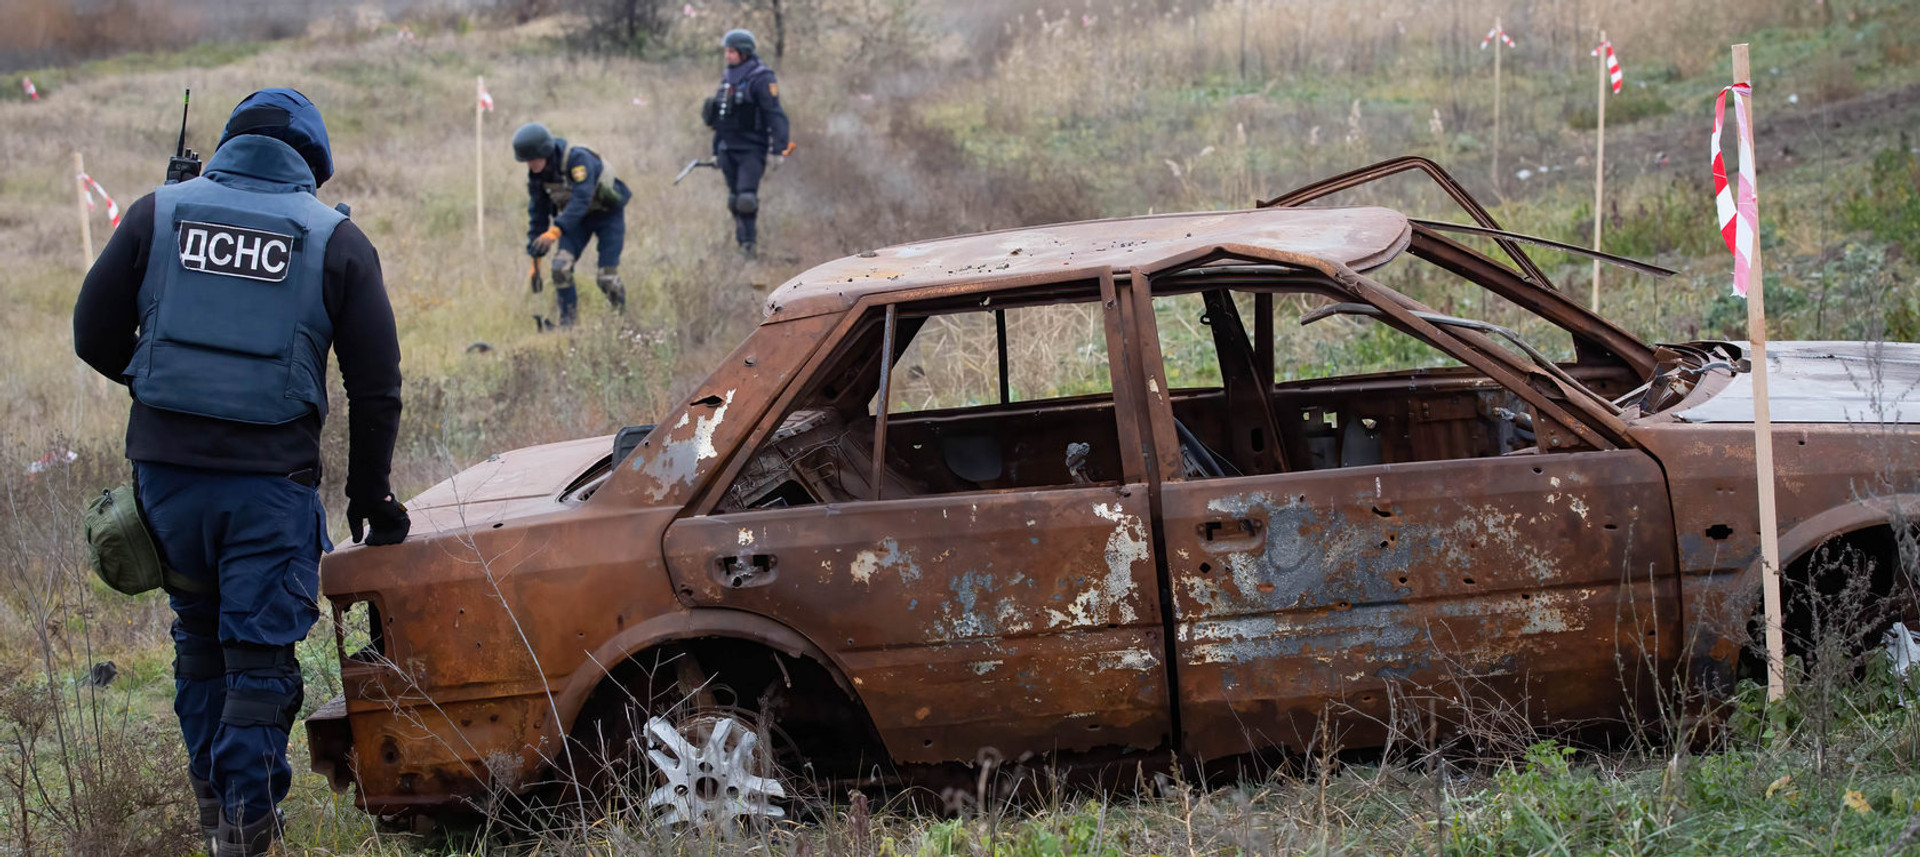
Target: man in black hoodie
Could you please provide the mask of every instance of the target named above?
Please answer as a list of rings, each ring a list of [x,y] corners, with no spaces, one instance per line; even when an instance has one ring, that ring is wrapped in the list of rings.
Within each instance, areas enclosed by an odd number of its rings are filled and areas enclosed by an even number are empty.
[[[319,437],[327,410],[326,351],[338,355],[349,404],[348,523],[356,541],[383,546],[404,541],[411,523],[387,484],[401,406],[398,338],[374,247],[345,214],[318,201],[313,192],[333,174],[326,132],[317,107],[295,90],[266,88],[242,100],[230,118],[204,177],[162,187],[135,202],[83,283],[74,314],[75,352],[102,375],[128,386],[132,399],[126,442],[140,503],[163,559],[195,588],[169,590],[174,622],[176,702],[201,824],[215,857],[265,854],[281,831],[277,806],[290,788],[287,741],[304,696],[294,648],[317,619],[319,557],[330,549],[321,499]]]
[[[728,207],[735,220],[735,238],[744,254],[753,258],[757,239],[756,220],[759,207],[758,188],[771,154],[776,167],[794,148],[789,138],[789,122],[779,103],[779,87],[774,73],[755,56],[756,41],[751,31],[736,29],[724,34],[723,49],[728,66],[716,94],[708,99],[703,108],[703,121],[714,130],[713,151],[728,188]]]

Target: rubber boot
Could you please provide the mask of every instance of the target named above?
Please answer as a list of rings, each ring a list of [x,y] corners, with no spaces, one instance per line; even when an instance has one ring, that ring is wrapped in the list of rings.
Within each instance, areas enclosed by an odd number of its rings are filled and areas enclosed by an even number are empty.
[[[279,837],[284,824],[283,814],[277,808],[273,813],[244,825],[234,825],[222,818],[215,840],[215,848],[209,857],[257,857],[268,854]]]
[[[555,292],[558,315],[558,322],[561,327],[573,327],[577,320],[577,307],[578,301],[576,288],[571,285],[564,287],[555,287]]]

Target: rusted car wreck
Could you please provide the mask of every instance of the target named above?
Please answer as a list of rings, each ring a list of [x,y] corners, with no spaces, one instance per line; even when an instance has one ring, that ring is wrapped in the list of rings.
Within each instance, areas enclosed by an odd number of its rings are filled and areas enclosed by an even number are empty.
[[[1646,344],[1563,296],[1491,218],[1430,162],[1405,158],[1309,187],[1251,210],[1155,216],[1030,228],[889,247],[816,266],[770,294],[764,321],[688,400],[651,430],[500,453],[409,501],[420,537],[375,552],[344,548],[325,560],[324,587],[341,630],[343,695],[306,721],[315,767],[377,815],[439,814],[566,779],[578,785],[631,762],[672,821],[780,813],[776,768],[805,763],[815,776],[867,780],[994,753],[1005,760],[1215,759],[1253,752],[1378,744],[1403,723],[1442,730],[1475,698],[1540,724],[1649,718],[1662,686],[1724,687],[1746,650],[1759,593],[1749,377],[1742,343]],[[1803,577],[1817,547],[1844,542],[1874,561],[1860,568],[1877,595],[1908,591],[1897,553],[1920,506],[1920,345],[1776,344],[1772,351],[1783,555]],[[1276,340],[1344,323],[1432,352],[1428,366],[1356,376],[1302,377],[1276,362]],[[1028,314],[1066,306],[1090,329],[1078,393],[1040,396],[1020,384],[1008,333]],[[984,394],[962,403],[903,408],[901,391],[930,365],[900,359],[943,324],[985,331]],[[1335,190],[1414,167],[1441,181],[1479,226],[1414,221],[1391,209],[1300,207]],[[1468,284],[1568,346],[1551,356],[1511,328],[1438,312],[1383,284],[1397,274]],[[1168,331],[1177,322],[1213,368],[1199,384],[1169,378]],[[1506,259],[1467,246],[1490,239]]]

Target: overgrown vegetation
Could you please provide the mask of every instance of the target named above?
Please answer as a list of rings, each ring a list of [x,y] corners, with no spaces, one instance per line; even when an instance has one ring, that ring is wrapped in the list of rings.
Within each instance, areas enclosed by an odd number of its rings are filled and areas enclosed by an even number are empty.
[[[1848,227],[1868,233],[1882,242],[1905,244],[1920,236],[1920,155],[1912,145],[1907,132],[1903,129],[1895,147],[1878,152],[1871,161],[1866,182],[1845,196],[1842,208]]]
[[[197,93],[192,142],[209,149],[228,105],[262,84],[298,85],[327,113],[341,172],[321,196],[349,203],[380,250],[403,336],[408,401],[394,484],[407,495],[492,452],[649,422],[694,385],[758,318],[763,289],[825,259],[891,242],[1015,225],[1179,209],[1238,207],[1320,176],[1406,151],[1436,158],[1463,177],[1509,227],[1581,244],[1591,239],[1592,24],[1576,4],[1250,2],[1246,3],[917,4],[898,0],[831,0],[788,6],[782,86],[801,152],[766,184],[764,259],[750,265],[731,256],[718,182],[708,173],[671,187],[671,173],[707,148],[695,108],[713,84],[718,34],[740,23],[770,34],[776,3],[668,4],[670,25],[617,53],[569,56],[565,35],[579,23],[534,0],[504,5],[527,23],[501,28],[456,12],[396,24],[338,20],[277,42],[213,43],[175,51],[156,29],[151,52],[35,71],[43,101],[0,100],[0,247],[10,298],[0,309],[0,499],[0,853],[191,854],[191,819],[170,719],[169,613],[160,598],[122,599],[85,579],[73,521],[87,495],[121,479],[125,394],[75,365],[67,321],[84,264],[75,235],[69,141],[125,207],[161,174],[180,87]],[[1600,747],[1521,730],[1400,754],[1297,760],[1270,775],[1227,784],[1174,779],[1103,797],[1044,784],[1037,799],[1008,804],[985,789],[953,817],[845,794],[813,821],[732,844],[679,837],[632,816],[551,831],[540,854],[1730,853],[1920,853],[1920,708],[1882,662],[1829,659],[1808,668],[1786,705],[1766,707],[1745,687],[1721,741],[1699,749],[1654,739]],[[1679,269],[1672,281],[1608,273],[1601,310],[1649,340],[1745,336],[1745,306],[1729,296],[1703,156],[1708,100],[1726,78],[1725,43],[1752,38],[1761,82],[1763,236],[1774,337],[1920,340],[1914,249],[1920,237],[1920,162],[1900,128],[1914,128],[1920,10],[1910,4],[1753,2],[1737,7],[1683,0],[1607,21],[1632,89],[1610,105],[1605,248]],[[625,264],[632,314],[613,320],[593,293],[574,334],[537,336],[530,318],[549,298],[525,294],[520,177],[505,148],[511,127],[534,119],[607,152],[635,192]],[[518,853],[498,842],[391,835],[304,774],[289,805],[296,853]],[[1289,378],[1422,361],[1377,326],[1352,325],[1281,355]],[[1490,176],[1492,100],[1479,35],[1498,13],[1524,47],[1507,57],[1502,176]],[[487,232],[473,234],[472,91],[482,74],[501,109],[486,117]],[[1392,270],[1382,278],[1441,310],[1514,320],[1434,278]],[[1016,354],[1033,389],[1085,390],[1086,360]],[[301,647],[312,705],[335,689],[329,628]],[[1432,191],[1407,182],[1345,197],[1450,217]],[[1585,295],[1586,261],[1538,254],[1562,288]],[[327,433],[328,499],[339,497],[345,419]],[[1205,373],[1205,348],[1173,349],[1169,375]],[[1049,340],[1075,350],[1086,328],[1063,323]],[[85,683],[108,660],[118,677],[102,688]],[[944,361],[972,358],[961,335]]]

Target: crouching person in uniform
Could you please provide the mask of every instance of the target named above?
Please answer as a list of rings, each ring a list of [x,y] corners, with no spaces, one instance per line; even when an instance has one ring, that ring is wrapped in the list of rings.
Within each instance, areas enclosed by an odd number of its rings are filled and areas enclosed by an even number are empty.
[[[316,106],[295,90],[266,88],[245,98],[232,113],[204,177],[162,187],[136,202],[84,280],[74,314],[75,352],[98,372],[131,388],[126,454],[134,465],[137,493],[163,560],[202,592],[169,591],[174,623],[176,702],[200,824],[216,857],[266,854],[283,826],[277,807],[289,791],[288,738],[304,696],[294,647],[316,622],[319,558],[331,548],[320,493],[320,432],[327,413],[326,352],[337,354],[348,401],[347,518],[355,539],[371,545],[396,544],[408,536],[410,520],[389,489],[389,471],[401,408],[398,342],[377,254],[360,228],[313,194],[333,173],[326,131]]]
[[[550,266],[559,325],[572,326],[577,320],[577,295],[572,272],[590,237],[598,240],[598,269],[595,281],[615,312],[625,312],[625,287],[617,273],[625,235],[624,208],[632,194],[599,155],[582,144],[569,145],[565,139],[554,137],[542,123],[528,123],[517,130],[512,140],[516,159],[528,165],[529,215],[528,254],[536,260],[558,245]]]

